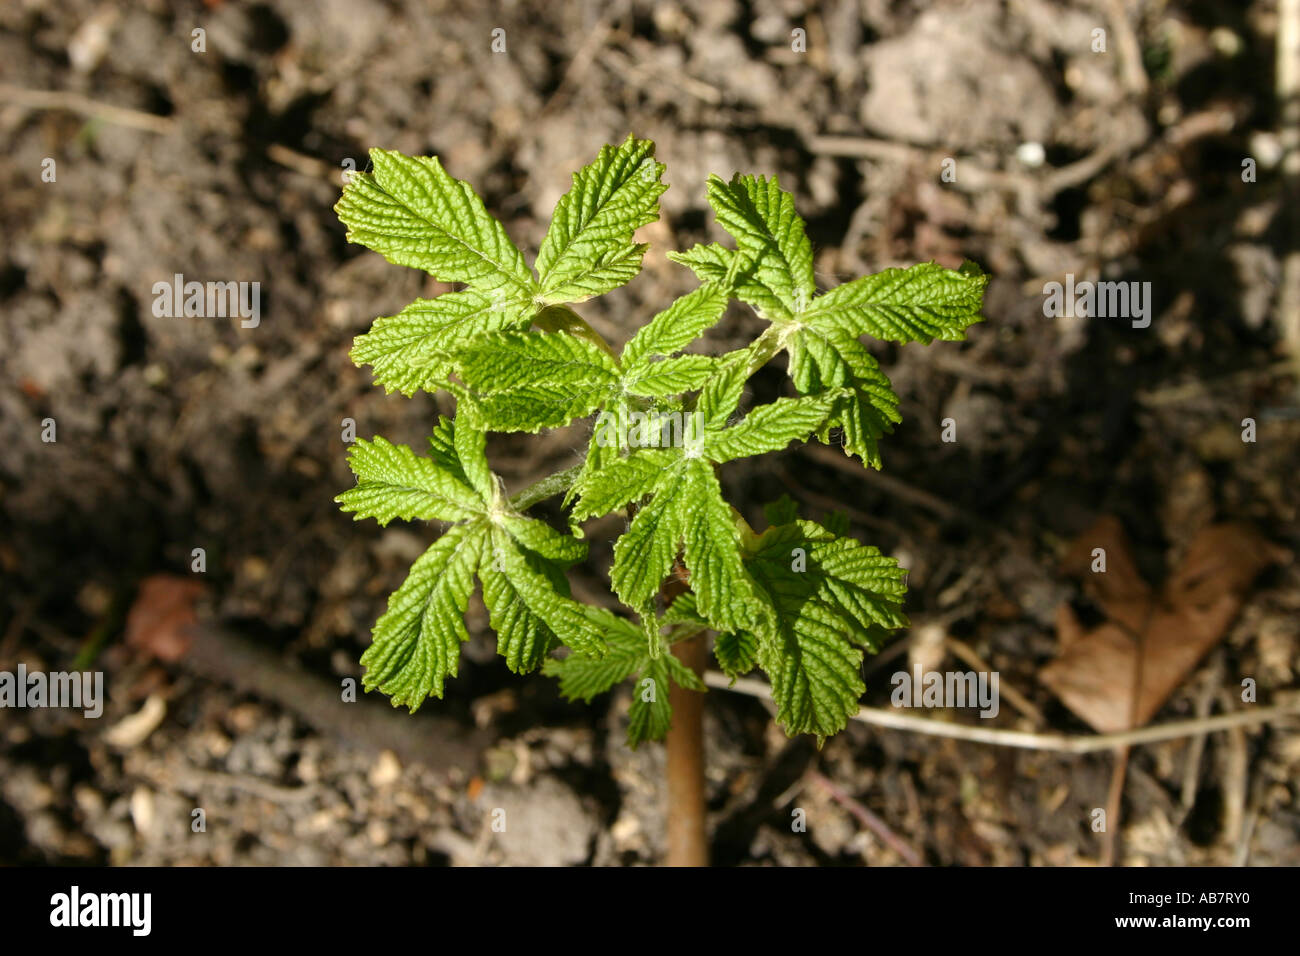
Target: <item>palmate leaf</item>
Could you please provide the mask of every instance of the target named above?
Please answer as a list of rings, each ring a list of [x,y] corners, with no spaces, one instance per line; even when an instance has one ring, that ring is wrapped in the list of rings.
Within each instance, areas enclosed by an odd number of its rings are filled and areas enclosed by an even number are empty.
[[[442,696],[445,678],[456,675],[460,643],[468,638],[463,618],[477,575],[501,655],[514,672],[536,670],[550,650],[562,642],[584,655],[599,656],[605,650],[601,630],[572,598],[562,570],[585,557],[587,546],[539,521],[511,512],[485,459],[483,431],[476,427],[472,412],[465,410],[457,424],[443,417],[431,437],[428,458],[382,439],[357,442],[348,457],[359,484],[335,498],[345,510],[386,523],[394,517],[432,519],[455,522],[414,564],[406,580],[390,597],[388,609],[374,626],[372,643],[362,658],[365,688],[383,690],[395,704],[416,710],[428,696]]]
[[[657,401],[701,388],[720,369],[718,358],[699,355],[673,356],[720,319],[729,301],[724,281],[705,285],[683,296],[658,315],[629,342],[618,359],[586,337],[568,330],[483,334],[461,348],[456,369],[469,388],[480,415],[491,430],[535,432],[561,426],[599,410],[616,420],[624,420],[633,411],[659,410]]]
[[[671,724],[670,682],[703,693],[707,688],[695,673],[670,654],[650,654],[642,629],[600,608],[587,608],[588,612],[606,636],[609,652],[599,660],[570,655],[562,659],[550,658],[543,664],[543,674],[559,678],[561,695],[569,699],[590,702],[599,694],[607,692],[627,680],[635,678],[626,743],[633,749],[646,740],[661,740]]]
[[[645,246],[631,242],[634,230],[657,218],[663,166],[653,159],[653,143],[629,137],[620,147],[606,146],[594,161],[574,176],[574,185],[558,203],[536,264],[541,280],[535,279],[520,252],[468,183],[450,177],[436,157],[410,157],[388,150],[371,150],[372,171],[353,176],[335,209],[348,229],[348,240],[366,245],[395,263],[423,269],[441,280],[467,283],[469,289],[411,303],[396,316],[380,317],[369,332],[357,338],[351,356],[358,365],[372,365],[377,383],[407,395],[444,388],[458,351],[489,332],[526,329],[548,305],[581,301],[619,286],[638,274]],[[542,400],[524,390],[521,398]]]
[[[547,303],[577,303],[620,287],[638,274],[646,246],[631,242],[635,230],[658,219],[658,198],[667,187],[660,180],[664,167],[653,159],[654,143],[629,137],[619,146],[603,146],[595,161],[573,175],[573,186],[558,202],[535,264],[540,277],[541,299]]]
[[[580,170],[556,207],[533,270],[470,186],[449,176],[437,160],[374,150],[371,171],[353,178],[336,207],[351,240],[464,289],[414,303],[357,338],[351,355],[388,391],[449,390],[457,400],[458,421],[439,420],[424,455],[382,439],[356,442],[348,456],[358,483],[336,499],[355,519],[440,521],[448,524],[393,594],[363,657],[366,690],[379,689],[413,710],[454,676],[467,631],[464,614],[477,585],[507,666],[520,673],[542,666],[568,697],[585,699],[634,678],[628,744],[662,737],[671,722],[670,683],[703,690],[699,677],[662,649],[667,642],[714,629],[718,665],[733,678],[760,666],[769,675],[780,722],[787,732],[826,736],[842,729],[858,705],[862,653],[903,625],[904,572],[897,562],[845,536],[847,519],[801,522],[788,500],[768,508],[769,529],[758,535],[724,499],[716,466],[838,432],[846,451],[879,468],[879,439],[899,421],[897,396],[861,336],[901,343],[960,339],[979,316],[986,279],[971,263],[954,272],[932,263],[880,272],[817,295],[811,245],[792,198],[773,177],[709,177],[708,200],[735,249],[712,242],[669,257],[693,269],[703,284],[654,316],[617,354],[568,305],[613,290],[638,274],[646,246],[633,241],[636,230],[657,218],[663,167],[653,159],[653,144],[630,137]],[[584,465],[565,495],[573,536],[519,512],[568,485],[570,472],[550,477],[510,499],[485,458],[486,430],[537,432],[599,413]],[[638,624],[572,601],[565,570],[587,555],[577,523],[627,506],[630,523],[613,548],[612,588],[642,618]],[[683,353],[721,319],[734,296],[773,324],[751,347],[719,357]],[[783,349],[798,398],[783,398],[738,414],[748,377]],[[665,578],[683,572],[691,588],[656,617]],[[568,656],[549,656],[564,643]]]
[[[899,343],[961,339],[969,326],[982,320],[980,310],[987,277],[971,262],[954,271],[929,262],[906,269],[891,269],[840,286],[816,297],[810,245],[790,194],[781,189],[775,179],[737,175],[728,184],[716,177],[710,179],[708,195],[719,224],[737,240],[735,252],[717,244],[701,245],[669,257],[691,268],[703,282],[716,281],[743,260],[733,279],[734,293],[777,327],[780,343],[789,355],[789,374],[802,395],[815,395],[829,389],[846,389],[820,436],[827,439],[830,427],[842,427],[846,452],[877,468],[881,465],[877,442],[898,420],[898,398],[875,361],[857,339],[864,334]]]
[[[733,428],[726,425],[738,405],[748,372],[746,352],[733,357],[702,389],[685,442],[665,449],[637,449],[625,457],[602,461],[600,469],[582,473],[575,486],[576,503],[571,514],[571,523],[648,497],[615,545],[611,584],[622,601],[646,616],[660,587],[680,554],[687,569],[700,616],[721,631],[752,627],[757,602],[741,560],[739,523],[723,497],[713,465],[746,455],[751,449],[770,450],[807,436],[821,426],[840,393],[828,393],[813,398],[786,399],[754,411]]]
[[[875,650],[885,632],[908,625],[902,610],[906,574],[897,561],[813,522],[799,521],[768,528],[762,535],[746,537],[744,561],[763,608],[756,627],[740,632],[718,655],[733,676],[755,661],[768,674],[778,709],[777,721],[789,734],[812,733],[824,738],[844,729],[865,689],[860,674],[863,646]]]

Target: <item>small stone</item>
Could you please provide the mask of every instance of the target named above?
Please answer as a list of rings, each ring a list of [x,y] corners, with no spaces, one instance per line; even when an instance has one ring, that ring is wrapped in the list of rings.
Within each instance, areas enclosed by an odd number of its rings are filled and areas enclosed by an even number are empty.
[[[389,750],[383,750],[370,771],[369,778],[371,785],[377,788],[389,787],[400,779],[402,771],[401,763],[395,754]]]

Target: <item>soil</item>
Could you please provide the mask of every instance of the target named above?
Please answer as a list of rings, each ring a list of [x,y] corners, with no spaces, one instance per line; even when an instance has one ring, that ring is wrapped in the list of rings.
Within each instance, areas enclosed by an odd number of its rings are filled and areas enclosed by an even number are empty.
[[[1296,700],[1300,656],[1299,403],[1277,308],[1290,226],[1273,92],[1276,3],[1203,0],[965,2],[745,0],[455,4],[412,0],[17,2],[0,6],[0,215],[0,669],[103,669],[109,698],[99,721],[61,710],[0,711],[0,863],[645,865],[663,857],[663,749],[623,747],[628,691],[589,707],[560,699],[551,680],[508,673],[474,604],[460,674],[425,710],[475,743],[478,759],[431,766],[341,736],[286,688],[355,679],[372,622],[434,532],[426,526],[354,524],[331,499],[350,484],[344,429],[418,445],[446,398],[386,396],[347,352],[372,319],[447,288],[347,242],[332,209],[345,168],[364,168],[370,145],[440,156],[454,176],[472,182],[523,249],[535,250],[571,172],[630,131],[655,141],[670,184],[641,277],[582,309],[595,328],[618,342],[694,280],[663,253],[720,237],[703,197],[707,174],[776,173],[807,219],[822,288],[895,264],[977,261],[992,275],[984,316],[963,345],[871,345],[902,398],[903,425],[883,443],[883,480],[797,449],[723,469],[727,497],[760,526],[762,505],[788,491],[815,515],[844,511],[853,533],[909,567],[910,660],[967,668],[924,634],[943,634],[972,650],[1031,706],[1003,705],[994,727],[1090,734],[1038,677],[1056,655],[1059,606],[1098,616],[1059,559],[1102,514],[1120,519],[1146,581],[1162,581],[1199,530],[1224,519],[1252,523],[1278,552],[1222,638],[1151,722],[1240,710],[1242,680],[1253,679],[1261,706]],[[1098,863],[1159,864],[1300,864],[1300,733],[1295,719],[1133,748],[1116,823],[1098,834],[1116,756],[1017,750],[856,724],[824,745],[785,737],[760,699],[715,689],[705,708],[714,862],[728,865],[896,865],[909,854],[933,865]],[[198,620],[267,654],[260,681],[151,655],[123,638],[143,580],[159,572],[202,581]],[[1044,316],[1045,283],[1074,277],[1150,283],[1151,322]],[[154,283],[185,279],[260,283],[261,322],[157,316]],[[536,436],[494,436],[489,455],[512,489],[570,463],[586,437],[581,425]],[[614,521],[589,527],[593,557],[573,575],[578,595],[604,595]],[[763,324],[738,305],[712,335],[719,349],[744,343]],[[888,707],[896,658],[867,665],[867,706]],[[754,401],[777,394],[783,376],[773,367],[756,381]],[[988,723],[956,710],[923,715],[959,723]],[[504,834],[491,827],[498,807],[513,821]],[[894,838],[862,823],[866,808]]]

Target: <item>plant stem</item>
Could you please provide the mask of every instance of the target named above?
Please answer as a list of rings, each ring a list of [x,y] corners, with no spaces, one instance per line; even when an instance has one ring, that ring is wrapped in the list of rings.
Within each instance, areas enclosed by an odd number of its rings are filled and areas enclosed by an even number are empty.
[[[520,491],[510,499],[510,504],[517,512],[522,512],[533,505],[562,492],[567,491],[582,470],[583,465],[576,465],[572,467],[542,478]]]
[[[704,694],[672,684],[669,691],[672,719],[666,738],[667,764],[667,844],[666,865],[699,867],[708,866],[708,843],[706,833],[706,792],[704,770],[703,724]],[[707,631],[672,644],[670,650],[686,666],[702,675],[707,664]],[[663,587],[663,595],[667,604],[687,590],[685,567],[678,567]]]
[[[566,332],[591,342],[611,357],[617,367],[619,361],[619,356],[602,336],[597,332],[579,315],[571,308],[566,305],[551,305],[542,310],[533,320],[534,325],[546,332]]]

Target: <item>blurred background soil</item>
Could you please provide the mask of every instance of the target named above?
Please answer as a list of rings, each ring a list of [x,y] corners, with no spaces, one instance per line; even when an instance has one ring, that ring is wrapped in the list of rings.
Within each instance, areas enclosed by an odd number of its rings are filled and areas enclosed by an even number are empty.
[[[800,449],[724,468],[727,496],[757,525],[762,504],[788,491],[814,516],[845,511],[855,534],[909,567],[910,660],[960,670],[954,640],[1000,672],[1005,695],[996,727],[1088,734],[1038,677],[1056,655],[1059,606],[1098,616],[1059,562],[1068,545],[1105,513],[1121,519],[1147,581],[1165,578],[1197,532],[1221,519],[1251,522],[1283,556],[1260,577],[1228,631],[1154,721],[1239,710],[1242,679],[1256,680],[1261,704],[1293,699],[1297,688],[1300,407],[1278,310],[1289,229],[1274,92],[1277,4],[1268,0],[968,0],[743,0],[469,4],[386,0],[134,2],[10,0],[0,17],[0,668],[103,668],[109,699],[98,722],[64,710],[0,711],[0,863],[646,864],[663,855],[662,748],[625,749],[626,689],[589,707],[562,701],[551,680],[508,673],[475,602],[459,678],[391,736],[351,733],[330,706],[368,641],[369,628],[435,528],[352,522],[331,500],[351,482],[342,430],[419,444],[441,400],[384,395],[346,353],[372,319],[447,288],[346,242],[332,209],[347,162],[364,170],[370,145],[442,157],[532,255],[572,171],[630,132],[655,140],[670,184],[641,277],[581,311],[618,342],[695,280],[663,253],[719,237],[703,197],[708,173],[777,173],[807,219],[822,288],[892,265],[972,258],[993,275],[982,323],[963,345],[871,345],[902,398],[903,425],[883,443],[884,479]],[[825,744],[785,738],[760,700],[715,689],[706,708],[715,861],[766,864],[1090,864],[1105,857],[1091,812],[1107,805],[1115,757],[1014,750],[857,725]],[[1135,864],[1300,862],[1300,737],[1295,720],[1134,748],[1124,784],[1117,861]],[[1151,282],[1153,322],[1043,316],[1043,285],[1065,276]],[[154,316],[152,286],[175,275],[261,283],[262,322]],[[495,436],[492,460],[512,488],[572,462],[586,435],[579,425],[540,436]],[[589,527],[593,558],[573,575],[577,595],[602,599],[616,520]],[[157,655],[195,601],[209,647]],[[880,664],[867,658],[867,705],[886,706],[902,652]],[[738,306],[712,335],[719,348],[740,345],[763,324]],[[411,726],[432,751],[423,761],[401,747]],[[155,578],[161,572],[202,583],[201,595]],[[783,376],[769,367],[755,386],[776,395]],[[508,833],[491,831],[495,807],[508,809]],[[1242,419],[1257,421],[1257,442],[1242,442]],[[191,573],[192,549],[205,549],[206,572]],[[57,443],[41,441],[45,418],[57,422]]]

